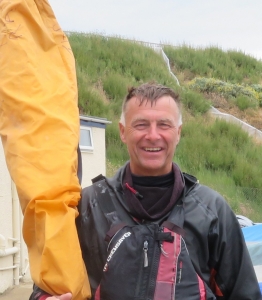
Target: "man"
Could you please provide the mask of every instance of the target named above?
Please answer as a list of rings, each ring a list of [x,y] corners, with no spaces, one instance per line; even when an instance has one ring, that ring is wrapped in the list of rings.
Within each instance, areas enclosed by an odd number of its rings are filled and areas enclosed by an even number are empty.
[[[258,284],[250,258],[245,245],[240,227],[234,214],[225,201],[218,193],[201,184],[192,176],[181,172],[178,166],[173,163],[173,157],[181,135],[182,120],[179,96],[172,89],[156,84],[144,84],[136,88],[131,88],[123,104],[121,119],[119,125],[121,140],[127,145],[130,161],[118,171],[112,179],[106,178],[83,190],[77,222],[80,243],[91,286],[93,299],[111,300],[146,299],[164,300],[179,299],[209,299],[254,300],[261,299]],[[69,300],[72,295],[68,294],[57,298]],[[141,235],[143,243],[137,248]],[[40,290],[35,288],[34,295]],[[30,299],[41,299],[35,296]],[[55,296],[46,299],[57,299]],[[157,234],[154,229],[158,228]]]

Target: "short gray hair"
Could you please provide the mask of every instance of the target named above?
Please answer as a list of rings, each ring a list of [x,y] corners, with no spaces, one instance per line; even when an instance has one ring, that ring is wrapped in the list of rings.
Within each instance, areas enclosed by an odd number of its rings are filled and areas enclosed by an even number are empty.
[[[120,119],[120,121],[124,126],[125,124],[125,117],[126,107],[128,102],[131,98],[135,97],[140,101],[139,105],[142,105],[144,101],[145,102],[151,102],[151,106],[155,103],[156,103],[158,99],[164,96],[169,96],[174,99],[177,105],[179,113],[179,126],[182,125],[181,100],[180,102],[179,94],[177,93],[172,89],[168,87],[159,84],[153,83],[146,83],[136,87],[132,87],[128,89],[128,93],[123,102],[122,107],[122,111]]]

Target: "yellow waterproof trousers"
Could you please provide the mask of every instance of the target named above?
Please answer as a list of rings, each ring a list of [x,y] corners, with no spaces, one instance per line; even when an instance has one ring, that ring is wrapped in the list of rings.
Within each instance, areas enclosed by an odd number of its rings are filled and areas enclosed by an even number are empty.
[[[67,38],[60,28],[47,0],[0,0],[0,132],[9,171],[13,180],[16,185],[22,210],[24,214],[23,235],[29,251],[30,266],[32,278],[37,285],[51,294],[60,294],[72,291],[73,299],[80,300],[87,299],[90,295],[89,283],[83,262],[75,225],[75,219],[77,215],[76,206],[80,198],[80,186],[77,176],[77,148],[79,137],[79,116],[77,104],[77,89],[74,58]]]

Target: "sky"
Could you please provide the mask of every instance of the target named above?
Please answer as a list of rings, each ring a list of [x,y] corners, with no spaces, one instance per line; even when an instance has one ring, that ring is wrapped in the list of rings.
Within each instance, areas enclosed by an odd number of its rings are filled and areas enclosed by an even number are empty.
[[[160,43],[178,46],[184,43],[193,47],[199,47],[203,48],[211,46],[215,46],[225,50],[234,50],[241,51],[254,57],[262,60],[262,0],[153,0],[49,0],[58,21],[64,31],[74,31],[99,34],[154,43]]]

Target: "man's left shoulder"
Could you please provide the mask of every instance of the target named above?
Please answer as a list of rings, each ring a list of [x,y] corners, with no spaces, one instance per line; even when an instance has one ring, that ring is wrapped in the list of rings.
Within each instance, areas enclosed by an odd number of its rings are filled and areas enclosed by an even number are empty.
[[[187,198],[186,196],[186,201],[192,201],[196,203],[201,207],[207,211],[216,215],[218,211],[230,211],[231,209],[225,198],[217,191],[208,186],[202,184],[198,182],[194,185],[194,186],[188,193]]]

